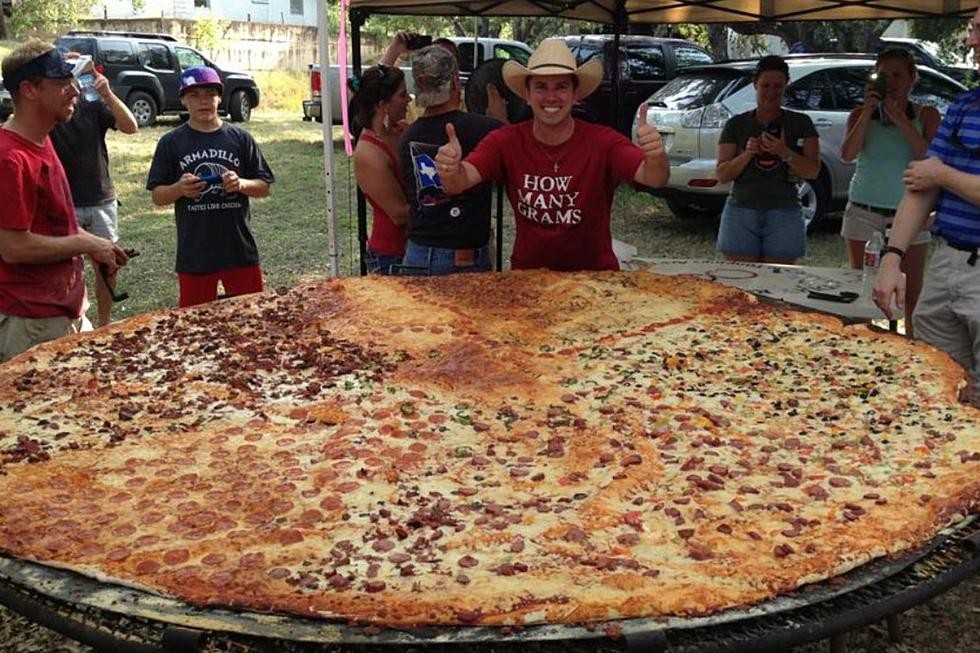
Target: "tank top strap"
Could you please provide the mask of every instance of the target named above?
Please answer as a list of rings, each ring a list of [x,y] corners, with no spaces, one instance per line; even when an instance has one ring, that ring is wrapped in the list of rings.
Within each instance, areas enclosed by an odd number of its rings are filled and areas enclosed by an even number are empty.
[[[396,163],[396,158],[393,152],[387,143],[379,137],[372,131],[365,130],[361,131],[361,139],[371,143],[381,148],[386,155],[393,164]]]

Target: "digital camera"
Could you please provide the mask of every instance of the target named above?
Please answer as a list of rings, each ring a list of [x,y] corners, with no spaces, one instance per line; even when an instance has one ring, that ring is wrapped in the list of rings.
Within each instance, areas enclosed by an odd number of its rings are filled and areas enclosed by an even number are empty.
[[[432,36],[412,33],[407,39],[406,46],[409,50],[417,50],[431,45],[433,40]]]

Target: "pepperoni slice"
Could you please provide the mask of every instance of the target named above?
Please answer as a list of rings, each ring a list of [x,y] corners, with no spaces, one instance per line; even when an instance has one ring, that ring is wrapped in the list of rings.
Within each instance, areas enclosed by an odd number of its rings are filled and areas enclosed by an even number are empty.
[[[190,558],[190,552],[186,549],[173,549],[165,552],[163,558],[164,563],[172,566],[181,564],[188,561]]]
[[[159,542],[159,537],[155,535],[150,534],[141,536],[135,540],[136,544],[141,547],[149,547]]]
[[[113,562],[120,562],[126,559],[130,556],[131,552],[128,549],[118,548],[109,552],[106,556],[107,559]]]
[[[249,568],[259,567],[263,565],[265,558],[264,552],[251,552],[243,555],[240,559],[239,566]]]
[[[279,536],[279,541],[283,546],[298,543],[303,541],[304,537],[301,531],[294,529],[289,529],[281,532]]]
[[[275,567],[267,570],[267,575],[272,578],[279,579],[283,579],[288,578],[291,574],[289,570],[283,567]]]
[[[336,495],[329,495],[319,502],[319,506],[325,510],[330,511],[338,510],[344,506],[342,499]]]
[[[136,567],[136,572],[140,574],[153,574],[160,570],[161,564],[153,560],[143,560]]]
[[[352,481],[349,481],[338,484],[335,488],[336,491],[342,493],[349,493],[354,491],[360,488],[360,484],[356,482]]]
[[[224,553],[215,552],[207,555],[202,558],[201,561],[202,564],[212,566],[216,566],[220,565],[226,561],[227,557]]]

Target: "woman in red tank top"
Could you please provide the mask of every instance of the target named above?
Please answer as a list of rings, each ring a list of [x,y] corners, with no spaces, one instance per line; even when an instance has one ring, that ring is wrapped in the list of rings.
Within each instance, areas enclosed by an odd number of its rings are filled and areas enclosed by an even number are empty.
[[[380,64],[364,70],[359,80],[352,80],[355,92],[351,102],[352,127],[357,143],[353,155],[356,180],[372,208],[373,216],[370,236],[367,245],[368,254],[367,267],[370,273],[389,274],[393,265],[399,265],[404,254],[406,241],[405,226],[408,216],[408,206],[395,153],[398,140],[404,128],[404,118],[410,98],[407,92],[402,71],[395,67]]]

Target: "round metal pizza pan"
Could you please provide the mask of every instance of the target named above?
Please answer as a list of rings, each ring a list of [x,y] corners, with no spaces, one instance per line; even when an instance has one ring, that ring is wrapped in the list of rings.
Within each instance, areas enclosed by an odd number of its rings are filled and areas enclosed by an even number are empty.
[[[70,571],[0,556],[0,602],[44,624],[44,615],[32,613],[32,601],[24,593],[44,599],[50,606],[36,605],[37,613],[54,608],[64,617],[91,621],[90,615],[97,612],[105,618],[154,624],[163,630],[195,633],[222,633],[235,637],[271,639],[283,642],[319,644],[387,645],[484,643],[513,644],[536,642],[544,644],[607,638],[610,626],[628,642],[643,642],[644,650],[670,632],[672,638],[700,640],[709,632],[759,629],[757,624],[768,620],[782,625],[777,628],[805,634],[800,624],[798,614],[818,608],[835,616],[835,602],[852,611],[857,596],[882,610],[892,603],[895,609],[880,616],[886,616],[922,602],[980,571],[980,516],[974,516],[946,529],[924,546],[899,556],[878,559],[830,580],[806,586],[795,592],[755,606],[704,617],[624,620],[596,626],[538,625],[515,628],[477,627],[430,627],[404,630],[371,628],[326,620],[214,608],[198,609],[176,600],[137,589],[102,582]],[[834,634],[816,630],[811,640]],[[855,620],[853,614],[841,623]]]

